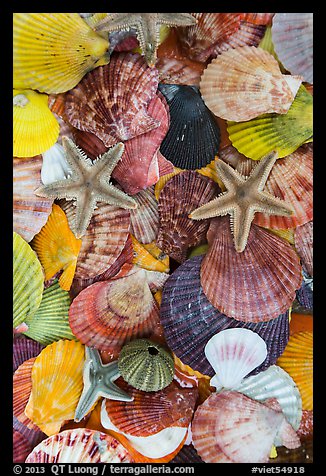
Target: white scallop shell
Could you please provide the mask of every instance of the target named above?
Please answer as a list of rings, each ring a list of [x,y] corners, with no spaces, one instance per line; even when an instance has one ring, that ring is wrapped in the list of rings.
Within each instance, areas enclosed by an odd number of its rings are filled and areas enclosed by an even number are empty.
[[[71,173],[67,162],[66,162],[64,149],[62,145],[58,143],[56,143],[49,149],[42,154],[43,158],[41,173],[41,182],[45,185],[64,179],[68,178]]]

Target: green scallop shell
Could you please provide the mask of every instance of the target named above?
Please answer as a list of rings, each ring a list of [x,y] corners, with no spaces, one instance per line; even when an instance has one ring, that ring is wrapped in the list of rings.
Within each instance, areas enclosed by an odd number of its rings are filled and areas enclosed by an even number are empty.
[[[172,354],[169,350],[158,344],[147,339],[137,339],[128,343],[122,349],[118,361],[118,368],[124,380],[136,389],[148,392],[157,391],[166,387],[172,382],[174,375],[174,360]]]
[[[36,313],[24,321],[28,325],[28,330],[23,334],[39,342],[44,345],[48,345],[55,341],[63,339],[71,340],[75,340],[76,338],[72,332],[69,323],[68,313],[71,300],[68,292],[62,289],[61,288],[57,279],[51,286],[44,290],[44,291],[41,303]]]
[[[14,232],[13,235],[13,326],[15,328],[32,316],[38,309],[41,303],[44,286],[44,276],[42,266],[35,253],[27,242],[18,234]]]

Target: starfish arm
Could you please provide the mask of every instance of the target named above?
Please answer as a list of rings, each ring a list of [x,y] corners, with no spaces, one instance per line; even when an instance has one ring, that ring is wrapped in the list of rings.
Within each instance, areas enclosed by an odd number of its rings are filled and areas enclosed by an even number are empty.
[[[265,185],[269,175],[276,161],[278,156],[277,152],[273,151],[263,157],[253,169],[247,181],[253,184],[256,184],[257,190],[262,191]]]
[[[111,382],[109,386],[107,386],[101,385],[99,389],[100,395],[101,396],[108,399],[122,401],[129,402],[133,401],[133,397],[129,395],[121,389],[118,386]]]
[[[88,361],[92,361],[92,366],[98,368],[102,366],[102,363],[98,350],[87,346],[85,346],[85,350],[86,360]]]
[[[75,411],[74,419],[75,423],[81,421],[84,417],[92,408],[95,403],[96,403],[100,396],[98,390],[95,386],[90,385],[84,386],[84,388]]]
[[[140,20],[140,14],[132,13],[112,13],[108,15],[95,26],[95,31],[106,31],[111,32],[121,30],[126,30],[139,24]]]
[[[194,17],[189,13],[160,13],[158,14],[159,18],[159,22],[168,26],[188,26],[195,25],[197,22],[196,18]]]
[[[114,206],[120,207],[126,209],[133,209],[137,208],[137,202],[131,197],[111,184],[104,183],[102,187],[97,190],[96,197],[96,201],[104,202]]]
[[[118,163],[121,159],[124,151],[124,144],[121,142],[119,142],[103,154],[96,159],[93,163],[92,167],[94,175],[101,174],[101,177],[108,179],[111,177],[112,172]]]
[[[64,199],[71,200],[75,200],[80,192],[80,186],[79,182],[75,182],[69,179],[65,179],[49,184],[40,186],[34,191],[35,195],[43,197],[52,198]]]
[[[255,204],[255,211],[269,214],[270,215],[291,216],[293,213],[293,208],[284,201],[272,195],[267,192],[260,192],[257,198],[257,202]]]
[[[254,207],[250,206],[245,209],[238,207],[236,207],[230,221],[231,229],[234,238],[234,242],[235,248],[238,253],[243,252],[247,244],[248,239],[252,222],[254,217],[255,211]]]
[[[82,179],[84,175],[84,172],[90,169],[92,165],[83,151],[69,138],[63,135],[62,139],[62,143],[65,151],[65,158],[72,172],[72,175],[76,181],[76,178]]]
[[[217,197],[209,202],[203,205],[190,213],[189,218],[196,220],[200,220],[204,219],[213,218],[219,216],[223,216],[232,213],[234,206],[234,197],[232,193],[226,192],[221,194]]]
[[[231,191],[235,191],[236,187],[241,185],[245,182],[245,178],[229,165],[221,160],[218,160],[215,165],[218,174],[223,183],[227,189]]]
[[[91,220],[93,212],[96,206],[96,198],[93,190],[84,189],[84,193],[80,193],[77,197],[75,211],[76,211],[75,220],[75,226],[74,233],[77,238],[81,238],[86,232],[88,226]]]

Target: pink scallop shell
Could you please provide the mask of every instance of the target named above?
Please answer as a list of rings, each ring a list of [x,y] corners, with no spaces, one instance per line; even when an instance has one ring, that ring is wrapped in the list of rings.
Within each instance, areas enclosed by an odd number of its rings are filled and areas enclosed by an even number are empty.
[[[313,276],[313,220],[303,225],[297,227],[294,232],[294,238],[295,248],[297,252],[300,257],[303,267],[309,276]]]
[[[28,439],[16,430],[13,429],[13,462],[16,463],[20,463],[25,462],[26,457],[28,456],[32,449],[32,446]]]
[[[159,229],[160,223],[158,209],[158,203],[155,197],[154,191],[154,187],[152,186],[140,192],[133,196],[138,205],[136,209],[130,210],[131,227],[130,231],[140,243],[147,244],[152,242],[156,239]]]

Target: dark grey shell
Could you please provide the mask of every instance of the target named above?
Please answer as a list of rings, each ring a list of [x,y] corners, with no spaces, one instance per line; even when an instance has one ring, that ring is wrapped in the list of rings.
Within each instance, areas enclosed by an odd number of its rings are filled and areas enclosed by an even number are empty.
[[[210,163],[218,153],[220,142],[220,130],[214,116],[205,104],[201,96],[197,87],[185,85],[175,85],[159,84],[159,89],[166,98],[169,106],[170,116],[170,127],[161,145],[160,150],[164,157],[173,163],[173,165],[182,169],[193,170],[201,168]]]
[[[181,450],[170,462],[171,463],[181,464],[184,463],[204,463],[204,462],[198,454],[196,450],[192,444],[188,445],[184,445]]]
[[[272,320],[268,321],[255,323],[238,321],[223,314],[210,304],[203,291],[200,282],[200,268],[203,255],[190,258],[177,268],[165,283],[163,290],[160,312],[160,317],[167,343],[171,349],[183,363],[206,375],[213,376],[215,372],[206,358],[204,352],[205,345],[213,335],[225,329],[239,327],[249,329],[257,333],[266,343],[268,352],[265,361],[249,375],[253,375],[276,363],[277,359],[283,352],[289,339],[289,311]]]

